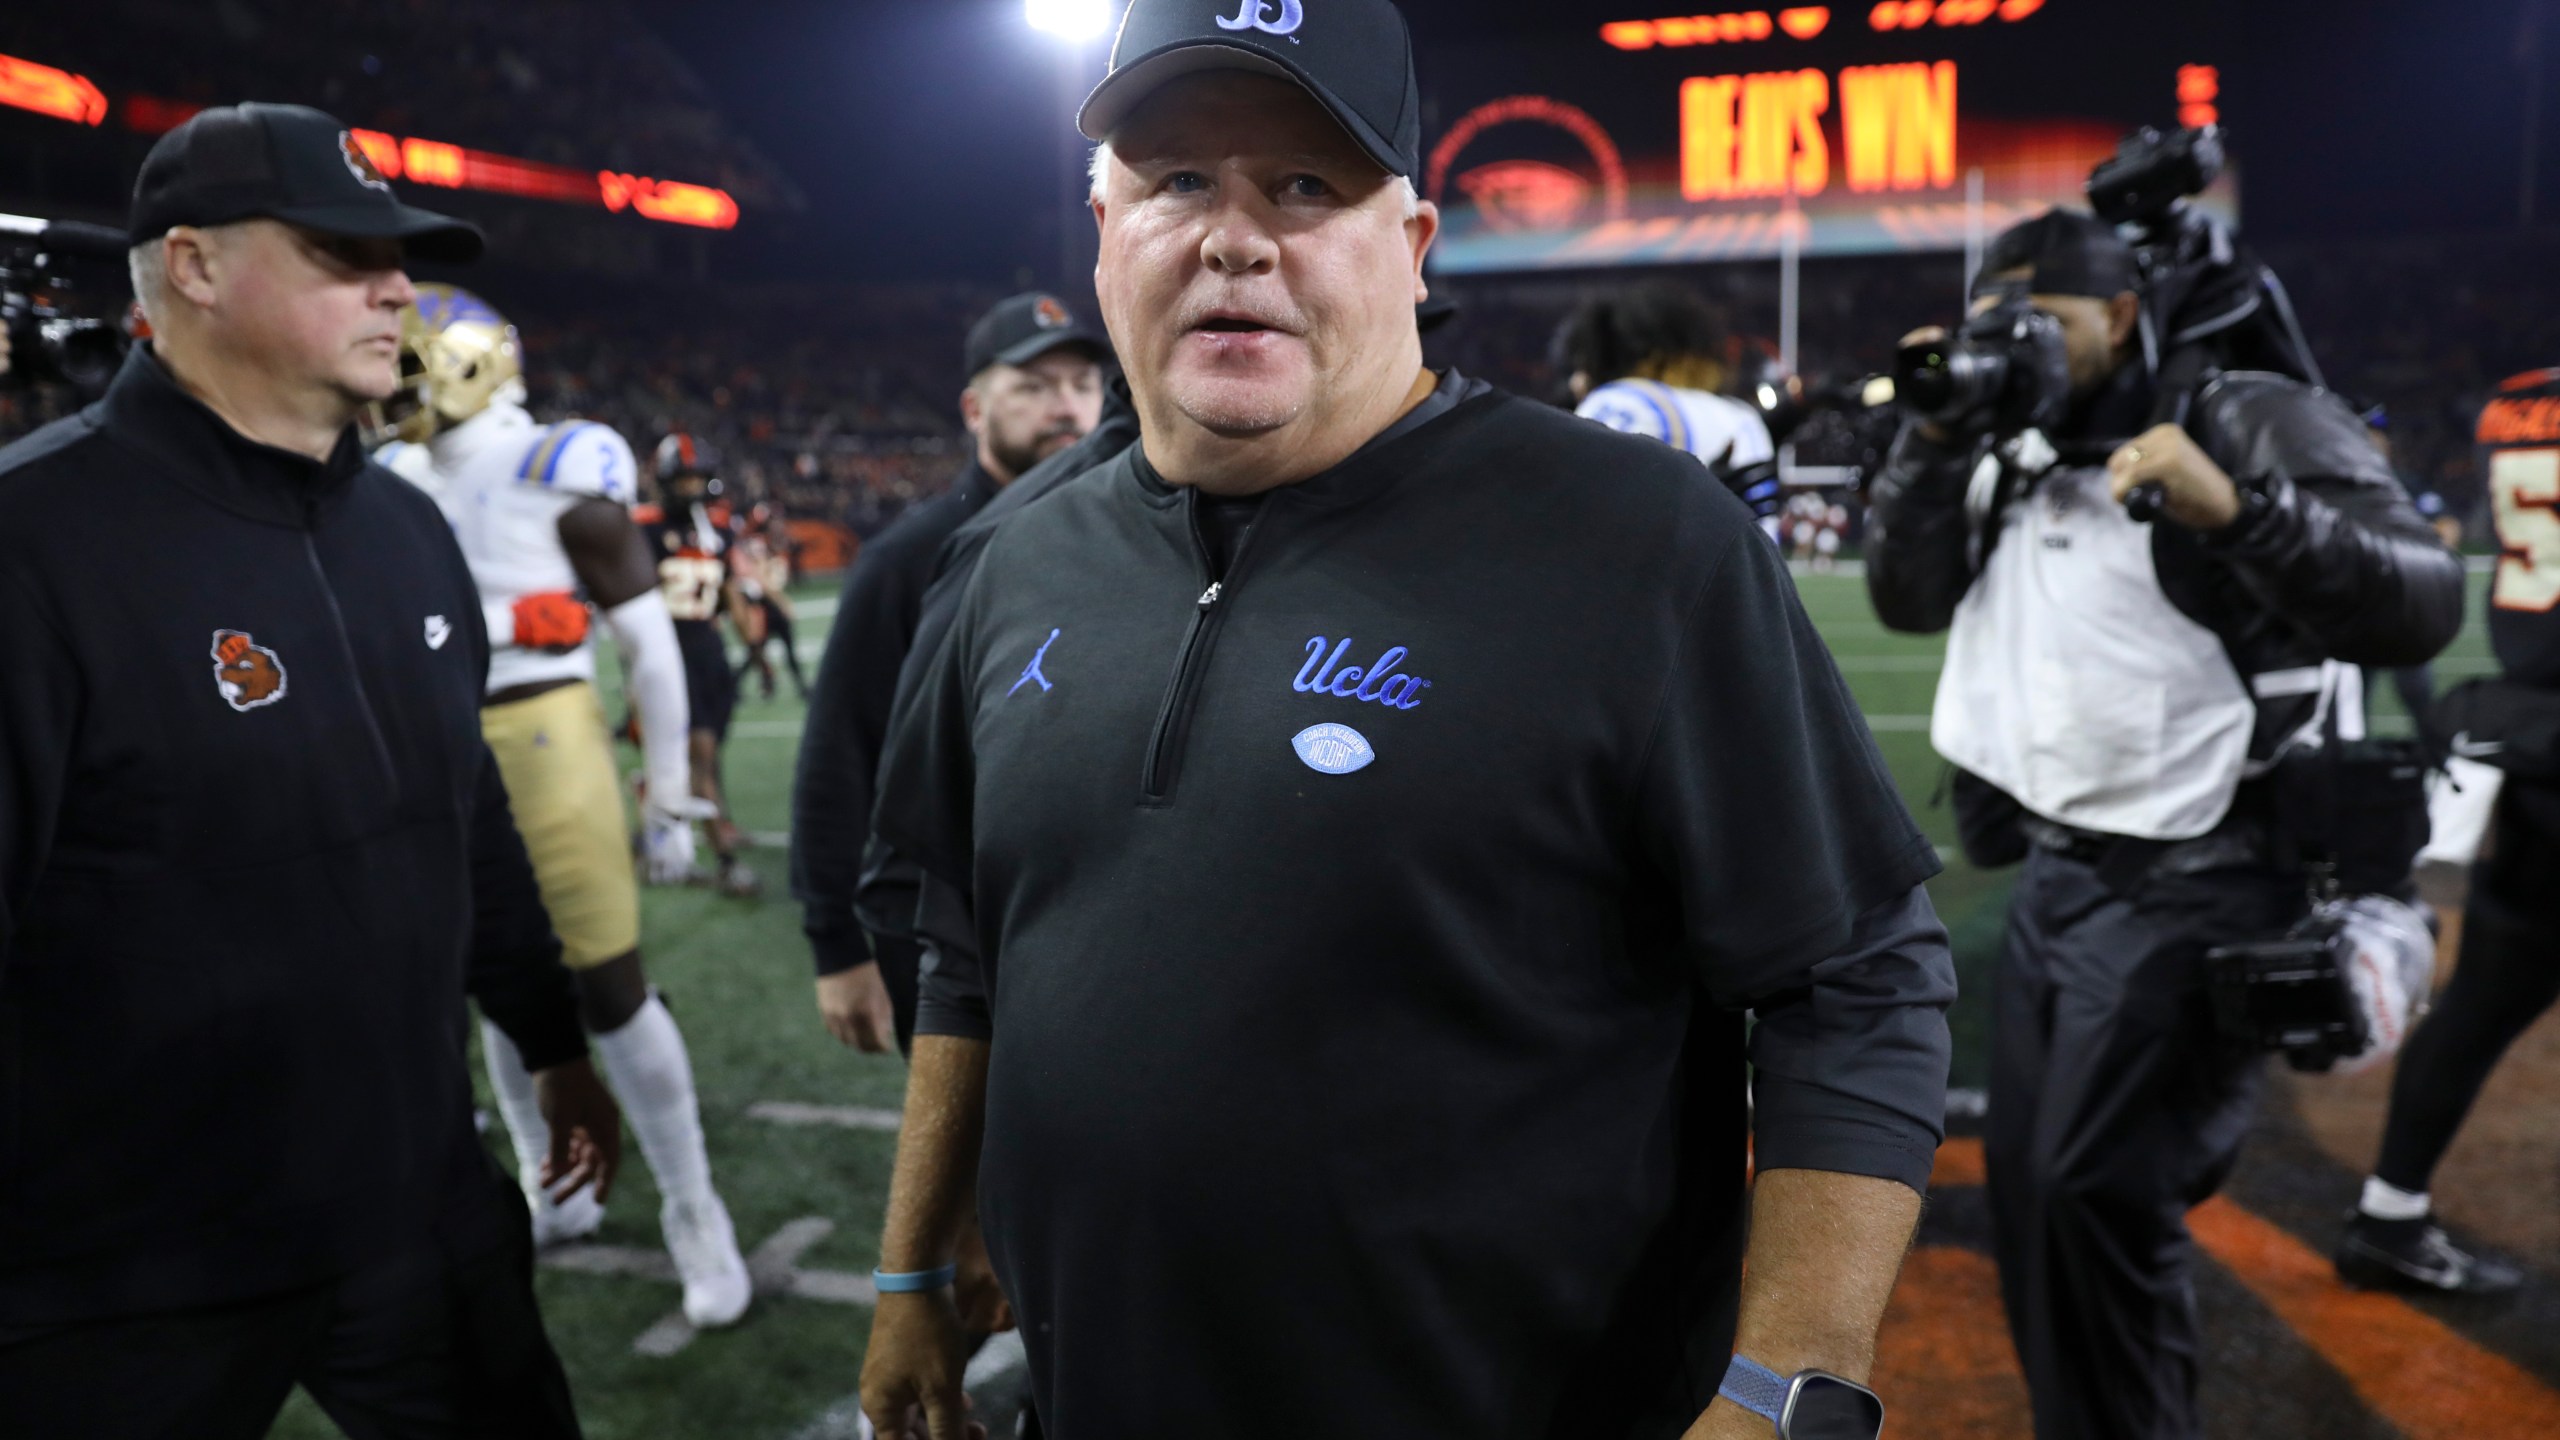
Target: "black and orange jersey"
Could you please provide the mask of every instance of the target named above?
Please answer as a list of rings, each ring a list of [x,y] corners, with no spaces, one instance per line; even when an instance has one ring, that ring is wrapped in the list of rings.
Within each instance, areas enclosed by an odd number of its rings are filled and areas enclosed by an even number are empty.
[[[2493,648],[2508,677],[2532,685],[2560,687],[2560,367],[2523,373],[2502,383],[2484,408],[2476,426],[2501,555],[2491,592],[2490,629]]]
[[[678,625],[715,625],[721,613],[728,572],[727,552],[730,542],[724,528],[716,524],[705,506],[691,506],[672,510],[644,508],[634,514],[653,546],[667,609]]]

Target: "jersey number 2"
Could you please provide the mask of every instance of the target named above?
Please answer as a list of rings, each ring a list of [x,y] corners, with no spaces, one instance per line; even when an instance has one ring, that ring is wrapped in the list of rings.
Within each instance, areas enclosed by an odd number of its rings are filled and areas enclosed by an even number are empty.
[[[2489,477],[2497,536],[2503,550],[2492,595],[2496,609],[2547,613],[2560,603],[2560,507],[2560,453],[2560,448],[2500,450],[2491,457]]]

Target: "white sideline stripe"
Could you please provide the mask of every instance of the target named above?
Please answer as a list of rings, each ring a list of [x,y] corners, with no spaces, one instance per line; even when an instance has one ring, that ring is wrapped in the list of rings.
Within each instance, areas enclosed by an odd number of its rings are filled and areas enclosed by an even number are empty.
[[[789,831],[757,831],[747,833],[748,840],[754,847],[769,849],[788,849],[790,841]]]
[[[795,621],[802,619],[828,619],[835,615],[840,604],[837,597],[829,596],[795,600],[790,603]]]
[[[862,1107],[821,1105],[782,1101],[765,1101],[752,1103],[746,1110],[747,1116],[778,1124],[798,1126],[826,1125],[852,1129],[894,1132],[900,1128],[902,1117],[899,1111]]]
[[[733,722],[730,733],[733,739],[795,739],[802,733],[803,723],[798,720],[752,720]]]

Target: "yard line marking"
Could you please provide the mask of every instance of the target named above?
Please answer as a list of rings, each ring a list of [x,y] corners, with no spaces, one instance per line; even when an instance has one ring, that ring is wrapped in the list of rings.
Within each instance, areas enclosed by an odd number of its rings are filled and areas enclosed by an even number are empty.
[[[894,1132],[900,1128],[902,1116],[899,1111],[864,1107],[819,1105],[782,1101],[765,1101],[752,1103],[746,1110],[747,1116],[779,1124],[801,1126],[828,1125],[851,1129]]]
[[[796,720],[754,720],[733,722],[730,733],[733,738],[758,739],[796,738],[802,733],[803,723]]]
[[[799,1292],[797,1262],[802,1255],[833,1232],[835,1222],[824,1217],[808,1216],[788,1221],[745,1258],[754,1294],[764,1297]],[[687,1348],[699,1332],[679,1309],[659,1318],[634,1341],[633,1352],[652,1358],[668,1358]],[[877,1303],[875,1292],[866,1298],[849,1303]]]
[[[777,849],[788,849],[790,842],[789,831],[749,831],[747,837],[752,845],[758,848]]]
[[[2344,1377],[2366,1404],[2414,1440],[2541,1440],[2560,1433],[2560,1396],[2520,1366],[2394,1296],[2345,1288],[2329,1263],[2292,1234],[2219,1196],[2189,1213],[2196,1241],[2249,1288]]]
[[[595,1274],[620,1275],[669,1282],[677,1279],[671,1258],[660,1249],[581,1242],[547,1248],[539,1253],[537,1262],[544,1268]]]

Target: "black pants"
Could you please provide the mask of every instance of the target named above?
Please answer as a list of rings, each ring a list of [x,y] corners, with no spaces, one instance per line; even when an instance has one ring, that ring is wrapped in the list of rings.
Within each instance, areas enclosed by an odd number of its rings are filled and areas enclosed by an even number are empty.
[[[2495,1066],[2516,1038],[2560,999],[2560,896],[2553,884],[2560,858],[2560,787],[2510,779],[2500,792],[2490,854],[2473,868],[2457,966],[2439,1002],[2409,1037],[2398,1065],[2376,1176],[2412,1193],[2429,1190],[2432,1174]]]
[[[0,1327],[0,1434],[32,1440],[256,1440],[267,1434],[294,1384],[303,1386],[351,1440],[577,1440],[581,1433],[562,1368],[545,1334],[532,1289],[530,1230],[518,1219],[520,1242],[458,1264],[431,1245],[420,1245],[338,1281],[207,1309],[41,1327]]]
[[[2222,1039],[2211,1012],[2204,953],[2215,945],[2276,936],[2304,910],[2302,882],[2255,868],[2143,879],[2122,893],[2105,886],[2093,867],[2038,848],[2029,856],[2016,889],[1995,988],[1994,1065],[1986,1124],[1987,1183],[2005,1308],[2031,1392],[2037,1440],[2192,1440],[2202,1434],[2196,1403],[2198,1333],[2185,1211],[2211,1195],[2228,1175],[2252,1118],[2261,1068],[2258,1054]]]

